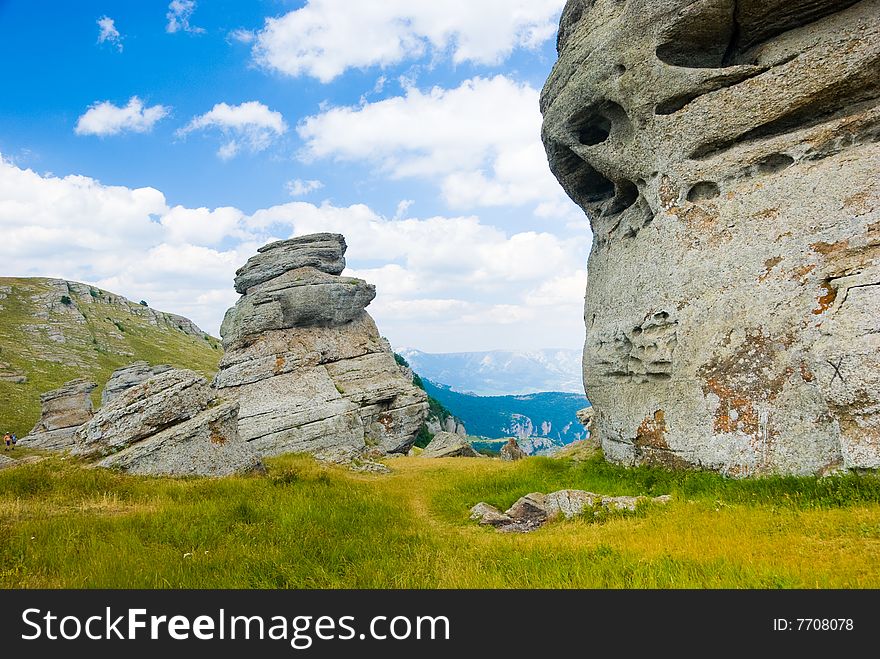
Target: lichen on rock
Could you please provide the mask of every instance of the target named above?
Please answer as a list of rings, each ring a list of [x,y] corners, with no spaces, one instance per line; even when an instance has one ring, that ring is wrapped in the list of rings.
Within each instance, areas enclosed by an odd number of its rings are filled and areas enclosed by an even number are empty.
[[[542,92],[543,138],[551,169],[567,193],[589,216],[593,233],[585,307],[584,383],[595,412],[590,426],[608,459],[618,462],[704,467],[738,477],[766,473],[819,474],[839,469],[880,468],[880,145],[880,0],[699,0],[569,0],[562,15],[558,41],[559,58]]]

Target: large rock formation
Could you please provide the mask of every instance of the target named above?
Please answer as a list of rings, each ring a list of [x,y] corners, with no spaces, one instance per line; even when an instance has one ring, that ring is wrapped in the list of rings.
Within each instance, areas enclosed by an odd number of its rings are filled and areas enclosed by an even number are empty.
[[[128,389],[117,396],[76,432],[77,444],[72,453],[87,459],[99,459],[98,466],[115,468],[137,474],[181,476],[187,475],[222,476],[261,469],[262,465],[254,449],[239,438],[237,418],[238,403],[218,401],[216,393],[205,379],[190,370],[174,369],[162,373]]]
[[[96,383],[81,379],[68,382],[58,389],[41,394],[41,414],[40,419],[28,435],[19,441],[19,445],[49,450],[62,450],[70,448],[75,444],[74,435],[77,429],[93,417],[93,407],[90,397],[91,392],[97,387]]]
[[[239,401],[239,428],[242,438],[251,443],[261,455],[343,449],[355,454],[369,447],[383,453],[405,453],[411,446],[427,412],[426,394],[405,377],[365,308],[375,296],[375,288],[361,280],[338,276],[344,268],[345,241],[341,235],[324,233],[266,244],[236,274],[235,289],[243,295],[225,316],[221,331],[225,353],[214,383],[223,397]]]
[[[589,214],[594,235],[585,305],[584,382],[596,411],[591,425],[609,459],[620,462],[702,466],[735,475],[781,472],[801,474],[880,466],[880,116],[880,0],[570,0],[563,13],[558,40],[559,59],[542,92],[543,138],[551,168],[568,194]]]
[[[126,390],[154,376],[172,369],[172,366],[165,364],[151,366],[145,361],[137,361],[115,370],[103,388],[101,396],[101,406],[106,405]]]

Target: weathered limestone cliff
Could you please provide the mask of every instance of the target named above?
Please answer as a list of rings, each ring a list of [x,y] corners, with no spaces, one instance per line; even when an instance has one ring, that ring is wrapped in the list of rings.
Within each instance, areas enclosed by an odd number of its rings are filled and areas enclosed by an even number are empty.
[[[880,467],[880,51],[880,0],[570,0],[563,13],[558,40],[559,59],[542,92],[543,138],[552,170],[566,191],[589,215],[594,235],[585,305],[584,383],[595,410],[591,427],[609,459],[620,462],[702,466],[738,476],[774,472],[805,474]]]
[[[239,401],[239,428],[242,438],[251,443],[261,455],[275,455],[286,452],[346,452],[353,456],[370,448],[380,453],[407,453],[427,413],[427,396],[398,368],[391,350],[364,309],[375,296],[375,287],[361,280],[342,276],[346,246],[343,236],[325,232],[267,244],[238,271],[234,287],[243,296],[226,314],[221,330],[225,352],[213,384],[224,398]]]
[[[22,446],[47,450],[64,450],[72,447],[75,442],[74,436],[77,429],[92,418],[94,413],[90,394],[98,385],[85,379],[77,379],[66,383],[60,388],[41,394],[41,418],[27,436],[22,438],[20,442]]]

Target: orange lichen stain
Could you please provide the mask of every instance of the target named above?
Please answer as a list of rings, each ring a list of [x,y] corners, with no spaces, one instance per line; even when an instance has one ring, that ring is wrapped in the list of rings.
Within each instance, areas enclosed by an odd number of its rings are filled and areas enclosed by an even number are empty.
[[[800,367],[800,372],[802,379],[806,382],[813,382],[814,376],[808,365],[805,362],[801,362]]]
[[[762,282],[769,276],[773,268],[777,265],[782,262],[783,258],[781,256],[777,256],[772,258],[768,259],[764,262],[764,271],[759,277],[759,281]]]
[[[844,207],[854,210],[857,216],[861,215],[869,211],[868,201],[871,195],[871,190],[866,190],[846,198],[843,203]]]
[[[747,397],[721,382],[718,378],[711,378],[706,381],[706,388],[720,399],[720,405],[716,412],[713,426],[716,433],[731,433],[738,429],[748,435],[756,435],[759,430],[759,418],[752,401]]]
[[[824,282],[820,287],[825,291],[825,295],[819,295],[817,299],[818,303],[818,307],[811,312],[816,316],[823,313],[832,306],[836,299],[837,295],[837,290],[827,282]]]
[[[668,211],[685,224],[688,232],[693,238],[694,246],[702,244],[715,247],[731,240],[732,236],[731,232],[725,227],[718,231],[718,224],[719,215],[718,208],[713,202],[705,205],[690,205],[686,208],[674,207]]]
[[[774,207],[775,208],[768,208],[761,211],[755,213],[750,216],[754,219],[775,220],[779,217],[779,209]]]
[[[703,390],[705,395],[714,394],[719,400],[713,424],[715,433],[729,433],[738,431],[750,436],[757,445],[773,438],[774,432],[771,427],[762,430],[759,415],[759,404],[769,405],[779,396],[794,370],[790,365],[780,370],[773,368],[780,354],[784,354],[794,339],[789,335],[773,338],[764,336],[760,329],[748,333],[744,341],[728,356],[723,358],[717,357],[701,368],[699,374],[704,378]]]
[[[848,241],[845,240],[834,243],[830,243],[822,241],[814,243],[810,245],[811,249],[816,252],[824,255],[828,255],[844,249],[848,247]]]
[[[275,361],[274,374],[279,375],[282,371],[286,363],[284,357],[278,354]]]
[[[812,265],[807,265],[796,268],[791,272],[791,279],[798,282],[802,284],[806,283],[807,276],[816,268],[816,264],[810,264]]]
[[[211,423],[209,426],[210,434],[210,440],[212,444],[219,445],[225,444],[229,440],[221,431],[219,426],[215,423]]]
[[[667,429],[665,421],[665,414],[662,409],[658,409],[651,415],[646,416],[638,428],[634,442],[635,446],[662,449],[669,449],[668,445],[665,439],[665,434]]]
[[[787,231],[778,235],[774,240],[774,242],[778,242],[784,238],[788,237],[792,237],[792,235],[793,235],[791,231]]]

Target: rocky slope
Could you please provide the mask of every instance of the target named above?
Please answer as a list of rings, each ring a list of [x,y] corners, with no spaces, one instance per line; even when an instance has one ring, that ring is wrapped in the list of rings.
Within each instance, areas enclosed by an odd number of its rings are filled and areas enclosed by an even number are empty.
[[[570,0],[563,13],[558,40],[559,59],[542,91],[543,138],[550,165],[566,192],[589,214],[595,239],[589,260],[585,316],[587,334],[583,362],[586,391],[596,410],[592,425],[608,458],[621,462],[703,466],[736,476],[778,472],[801,474],[880,467],[880,149],[880,0],[827,0]]]
[[[406,453],[427,415],[427,397],[399,367],[387,342],[380,337],[374,322],[364,309],[375,296],[375,288],[362,280],[339,276],[344,267],[345,240],[340,234],[315,234],[267,244],[238,271],[234,288],[243,295],[227,313],[221,328],[225,353],[213,383],[222,397],[239,402],[239,427],[242,438],[252,444],[262,456],[290,452],[348,452],[356,454],[370,447],[381,453]]]
[[[196,370],[207,376],[213,375],[222,352],[218,340],[203,332],[188,319],[132,302],[119,295],[85,284],[57,279],[33,278],[0,278],[0,428],[0,432],[13,429],[21,438],[30,431],[40,417],[40,394],[57,388],[66,382],[82,377],[98,384],[91,398],[98,407],[100,393],[113,370],[141,359],[154,364],[164,363]]]

